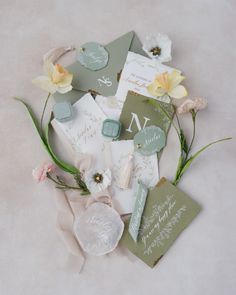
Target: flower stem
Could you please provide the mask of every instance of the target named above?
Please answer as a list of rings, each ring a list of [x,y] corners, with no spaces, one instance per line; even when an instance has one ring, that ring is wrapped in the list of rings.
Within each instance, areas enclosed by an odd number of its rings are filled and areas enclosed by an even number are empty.
[[[154,101],[152,100],[148,100],[146,101],[155,107],[158,108],[160,108],[163,113],[164,113],[171,123],[175,129],[180,140],[180,133],[176,125],[174,124],[173,119],[161,105],[162,104],[158,104]]]
[[[56,184],[58,185],[56,187],[59,189],[63,189],[65,190],[70,189],[77,190],[81,190],[81,187],[72,186],[67,184],[61,179],[57,176],[57,179],[53,178],[50,174],[51,173],[47,173],[47,178],[49,179]],[[87,194],[90,192],[83,192],[83,194],[84,194],[88,193]]]
[[[49,93],[46,99],[43,110],[40,121],[40,126],[41,132],[43,135],[43,121],[45,112],[49,99],[51,95],[51,93]]]
[[[186,154],[186,157],[185,159],[186,161],[190,152],[195,138],[196,128],[196,119],[197,111],[196,113],[193,109],[191,112],[191,113],[193,124],[193,133],[192,137],[188,150]]]
[[[211,146],[217,143],[219,143],[227,140],[231,140],[232,138],[233,137],[228,137],[226,138],[222,138],[224,139],[217,140],[208,144],[203,147],[193,155],[189,157],[190,158],[184,163],[179,172],[176,176],[173,182],[171,182],[175,185],[177,185],[179,182],[181,178],[186,171],[190,166],[193,161],[204,151]]]

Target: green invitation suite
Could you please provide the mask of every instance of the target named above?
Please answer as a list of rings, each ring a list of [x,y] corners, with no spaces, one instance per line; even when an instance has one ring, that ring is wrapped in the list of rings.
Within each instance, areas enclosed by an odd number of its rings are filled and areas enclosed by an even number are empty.
[[[61,94],[55,93],[54,98],[58,101],[63,99],[71,102],[75,102],[77,96],[77,100],[81,97],[87,92],[98,94],[105,96],[110,96],[115,95],[118,85],[120,74],[123,68],[129,51],[146,56],[146,53],[142,49],[142,44],[134,31],[131,31],[111,42],[104,47],[108,53],[108,61],[107,65],[103,68],[95,71],[85,67],[78,61],[77,61],[66,68],[68,71],[73,74],[73,79],[72,83],[73,89],[71,93]]]
[[[170,118],[172,118],[174,114],[174,110],[171,104],[166,103],[156,100],[155,99],[156,104],[161,107],[155,107],[151,104],[147,102],[148,99],[155,100],[144,96],[131,91],[129,91],[123,107],[122,112],[120,117],[120,121],[122,125],[122,129],[120,139],[121,140],[134,139],[135,134],[146,127],[154,125],[160,128],[167,134],[171,124],[171,120],[164,114],[163,109],[167,112]]]
[[[126,221],[125,230],[121,242],[125,246],[134,254],[142,260],[149,266],[153,268],[166,252],[180,234],[191,222],[197,215],[201,209],[200,205],[164,178],[162,178],[154,189],[149,191],[143,213],[138,237],[135,243],[129,232],[129,220]]]

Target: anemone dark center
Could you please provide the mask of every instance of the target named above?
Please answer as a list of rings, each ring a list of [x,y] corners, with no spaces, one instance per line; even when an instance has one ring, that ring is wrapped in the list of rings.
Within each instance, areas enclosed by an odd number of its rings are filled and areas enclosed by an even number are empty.
[[[161,53],[161,48],[157,46],[157,47],[152,48],[150,51],[150,53],[151,51],[154,56],[158,55],[158,57]]]
[[[95,182],[97,183],[101,183],[103,180],[103,175],[99,173],[96,173],[96,175],[95,173],[93,177]]]

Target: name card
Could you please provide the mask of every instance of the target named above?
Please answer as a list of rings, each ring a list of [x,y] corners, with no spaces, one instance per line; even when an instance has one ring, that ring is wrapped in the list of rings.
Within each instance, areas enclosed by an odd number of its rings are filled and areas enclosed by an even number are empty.
[[[124,245],[134,254],[147,264],[149,266],[153,268],[167,251],[184,229],[188,226],[201,210],[200,205],[164,178],[162,178],[154,189],[149,190],[141,221],[137,243],[134,241],[129,231],[129,220],[126,221],[125,230],[121,242]]]
[[[165,146],[166,142],[166,136],[164,131],[160,128],[156,126],[149,126],[138,132],[134,137],[134,143],[136,150],[140,153],[145,156],[149,156],[158,152]]]
[[[129,232],[134,241],[136,242],[137,240],[140,226],[142,215],[145,205],[148,192],[148,188],[140,181],[139,181],[137,190],[136,195],[136,199],[134,209],[130,220],[129,227]]]

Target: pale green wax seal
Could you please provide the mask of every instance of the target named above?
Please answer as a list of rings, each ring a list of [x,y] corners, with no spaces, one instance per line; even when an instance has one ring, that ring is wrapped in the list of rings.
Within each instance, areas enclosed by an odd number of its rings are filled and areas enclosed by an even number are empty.
[[[166,136],[164,131],[160,128],[156,126],[149,126],[140,131],[134,136],[134,140],[135,150],[136,150],[140,153],[145,156],[149,156],[154,154],[159,151],[165,146],[166,142]]]
[[[89,69],[94,71],[99,70],[103,68],[107,65],[108,61],[108,53],[106,49],[101,45],[97,43],[93,42],[88,42],[83,45],[78,49],[77,50],[77,60],[85,67]]]

